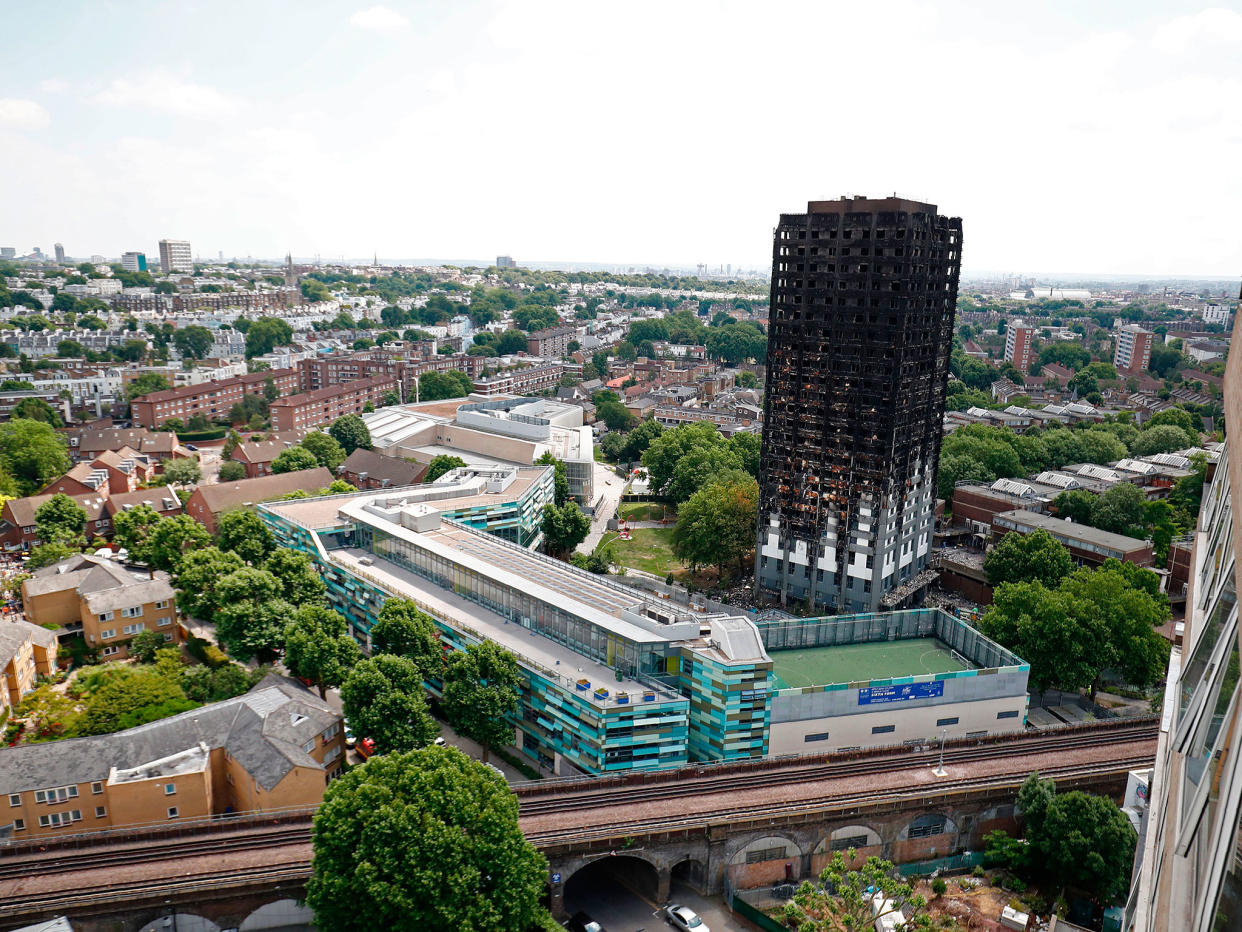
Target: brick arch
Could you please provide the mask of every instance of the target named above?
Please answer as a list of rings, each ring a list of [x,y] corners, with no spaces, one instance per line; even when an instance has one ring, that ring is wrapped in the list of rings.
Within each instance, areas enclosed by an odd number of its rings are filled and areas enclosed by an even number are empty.
[[[176,909],[176,913],[178,926],[190,919],[198,920],[192,926],[197,929],[219,931],[222,927],[211,920],[189,910]],[[166,925],[172,913],[171,907],[161,911],[159,915],[141,927],[140,932],[162,932],[171,926]]]
[[[253,911],[244,919],[239,927],[239,932],[248,932],[255,929],[267,929],[273,927],[273,921],[279,921],[279,925],[290,926],[302,923],[312,923],[313,913],[307,906],[292,898],[284,898],[264,905]]]
[[[801,878],[805,874],[804,855],[809,846],[790,833],[775,832],[770,830],[766,832],[754,832],[740,838],[730,845],[727,854],[725,868],[734,887],[743,889],[781,881],[791,874],[794,879]],[[769,853],[775,855],[778,849],[783,849],[783,853],[773,857],[763,857]]]
[[[587,873],[603,873],[614,877],[618,882],[653,901],[659,900],[662,885],[667,890],[668,868],[641,852],[626,852],[581,859],[582,863],[576,865],[571,873],[566,873],[563,878],[567,897],[571,893],[577,877],[581,883]]]
[[[953,853],[958,846],[959,832],[959,821],[947,812],[929,810],[915,814],[901,829],[893,846],[893,860],[898,863],[943,857]]]
[[[833,842],[849,840],[856,853],[856,858],[859,863],[871,856],[882,856],[884,841],[881,832],[872,826],[860,823],[851,823],[833,828],[815,847],[811,856],[811,872],[817,875],[826,867],[834,852]]]

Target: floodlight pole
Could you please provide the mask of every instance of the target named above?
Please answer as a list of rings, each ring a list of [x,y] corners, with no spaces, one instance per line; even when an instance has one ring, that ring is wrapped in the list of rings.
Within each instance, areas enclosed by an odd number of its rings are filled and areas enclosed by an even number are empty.
[[[932,773],[938,777],[944,777],[948,775],[944,767],[944,751],[947,729],[942,729],[941,741],[939,759],[937,766],[933,769]]]

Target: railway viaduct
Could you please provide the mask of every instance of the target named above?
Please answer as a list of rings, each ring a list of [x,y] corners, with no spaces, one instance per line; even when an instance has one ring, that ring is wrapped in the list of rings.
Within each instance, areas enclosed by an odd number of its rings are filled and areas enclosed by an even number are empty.
[[[952,744],[945,750],[941,774],[937,750],[893,750],[693,767],[669,772],[539,782],[517,786],[523,832],[549,859],[549,903],[558,916],[576,879],[602,873],[655,903],[666,901],[675,879],[707,893],[817,875],[834,850],[854,849],[900,862],[922,861],[977,849],[988,831],[1013,828],[1016,790],[1032,770],[1055,779],[1060,790],[1077,788],[1120,798],[1129,770],[1150,766],[1156,749],[1154,721],[1069,728],[1054,735],[1031,735]],[[10,928],[53,915],[67,914],[87,929],[128,932],[175,911],[200,915],[224,927],[247,928],[247,916],[267,903],[302,897],[310,863],[309,812],[265,814],[163,834],[104,833],[44,849],[0,848],[0,928]]]

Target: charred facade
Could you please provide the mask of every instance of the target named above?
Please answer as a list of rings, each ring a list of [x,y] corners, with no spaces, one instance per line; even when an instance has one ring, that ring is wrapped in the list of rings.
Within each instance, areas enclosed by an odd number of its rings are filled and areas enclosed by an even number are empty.
[[[774,238],[756,571],[758,589],[785,602],[806,601],[820,611],[865,612],[893,606],[884,594],[909,589],[926,565],[931,541],[938,460],[961,258],[962,221],[938,215],[936,206],[903,199],[846,199],[809,203],[807,214],[782,214]]]

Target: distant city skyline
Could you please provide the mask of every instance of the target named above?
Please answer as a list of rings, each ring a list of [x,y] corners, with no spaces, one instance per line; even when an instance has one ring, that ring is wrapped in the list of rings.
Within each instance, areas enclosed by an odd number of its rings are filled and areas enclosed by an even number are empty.
[[[725,2],[613,6],[553,0],[488,0],[440,5],[222,0],[206,8],[138,0],[124,9],[76,0],[48,10],[30,3],[6,9],[7,58],[0,68],[0,174],[9,179],[0,242],[114,255],[154,248],[161,237],[187,238],[200,254],[367,256],[495,255],[573,257],[581,261],[693,268],[700,262],[762,269],[778,215],[841,192],[923,199],[972,225],[962,270],[1093,269],[1095,275],[1229,277],[1242,266],[1234,219],[1242,212],[1242,114],[1236,62],[1242,47],[1242,6],[1185,0],[979,7],[972,2],[789,3],[774,12],[752,4]],[[825,97],[842,75],[866,76],[864,92]],[[783,161],[775,136],[793,136],[812,157]],[[793,41],[823,36],[825,55],[790,55]]]

